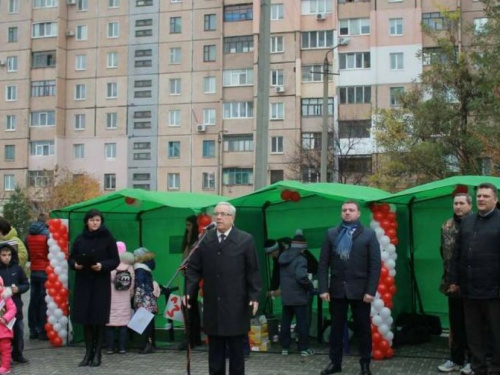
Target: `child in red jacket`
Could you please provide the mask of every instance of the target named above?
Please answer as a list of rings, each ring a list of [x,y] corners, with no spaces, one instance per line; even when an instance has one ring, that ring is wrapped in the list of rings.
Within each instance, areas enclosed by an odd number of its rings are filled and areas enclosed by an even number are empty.
[[[3,280],[0,276],[0,293],[1,297],[0,302],[0,350],[1,360],[0,375],[6,374],[10,373],[11,361],[11,342],[13,338],[12,324],[10,324],[15,317],[17,312],[16,306],[11,297],[12,295],[12,291],[10,287],[6,288],[4,286]]]

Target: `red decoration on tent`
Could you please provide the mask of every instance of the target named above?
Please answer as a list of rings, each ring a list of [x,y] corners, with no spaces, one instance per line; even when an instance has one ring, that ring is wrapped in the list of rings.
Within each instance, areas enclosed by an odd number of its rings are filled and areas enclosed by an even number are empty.
[[[136,201],[136,199],[131,197],[125,197],[125,203],[128,205],[133,205]]]
[[[464,194],[468,193],[468,187],[465,185],[460,185],[460,184],[456,186],[452,193],[453,198],[456,194],[460,194],[460,193]]]
[[[291,190],[287,189],[286,189],[281,192],[280,196],[282,200],[287,201],[291,199],[292,195],[293,192]]]
[[[293,193],[292,191],[291,197],[291,201],[296,202],[300,201],[301,197],[299,193],[300,192],[295,191]]]

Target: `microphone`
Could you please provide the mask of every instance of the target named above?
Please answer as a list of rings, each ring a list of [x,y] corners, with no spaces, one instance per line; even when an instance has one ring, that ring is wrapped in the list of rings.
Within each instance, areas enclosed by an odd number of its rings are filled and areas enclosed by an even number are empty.
[[[204,228],[207,231],[215,228],[217,224],[214,222],[211,223]]]

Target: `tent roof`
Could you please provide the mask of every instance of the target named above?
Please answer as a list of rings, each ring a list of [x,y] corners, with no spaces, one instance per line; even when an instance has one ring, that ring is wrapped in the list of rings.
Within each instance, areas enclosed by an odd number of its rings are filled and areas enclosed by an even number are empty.
[[[319,196],[328,199],[337,201],[354,200],[361,202],[365,202],[377,200],[381,200],[391,195],[382,190],[364,186],[351,185],[336,183],[318,183],[306,184],[295,181],[280,181],[250,194],[232,199],[230,202],[237,207],[261,207],[267,202],[274,204],[285,203],[281,198],[281,192],[286,189],[294,190],[300,193],[301,198],[313,196]]]
[[[104,195],[92,199],[56,210],[51,212],[52,216],[57,217],[66,217],[71,213],[86,213],[90,208],[95,208],[106,213],[118,213],[131,214],[158,209],[163,207],[199,209],[210,206],[215,205],[219,202],[228,199],[221,196],[198,193],[170,192],[164,192],[148,191],[140,189],[125,189]],[[137,199],[138,204],[131,205],[126,203],[125,198],[127,197]]]
[[[486,182],[490,182],[500,189],[500,178],[488,176],[456,176],[421,185],[401,191],[401,192],[394,194],[387,198],[379,199],[385,202],[391,203],[408,204],[413,198],[413,202],[424,201],[450,195],[457,185],[465,185],[469,187],[469,191],[480,184]]]

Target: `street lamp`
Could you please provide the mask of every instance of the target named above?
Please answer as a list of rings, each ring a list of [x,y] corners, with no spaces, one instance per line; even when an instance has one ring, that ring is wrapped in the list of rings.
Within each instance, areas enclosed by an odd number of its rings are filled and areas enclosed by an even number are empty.
[[[347,46],[350,40],[349,38],[340,38],[337,45],[326,52],[323,64],[323,94],[322,123],[321,146],[320,176],[320,182],[327,182],[327,171],[328,125],[328,75],[337,75],[340,73],[329,72],[329,65],[328,54],[331,53],[340,46]],[[335,159],[335,173],[338,174],[338,164],[337,155],[334,155]],[[338,178],[334,178],[334,181],[337,182]],[[335,151],[335,144],[334,149]]]

